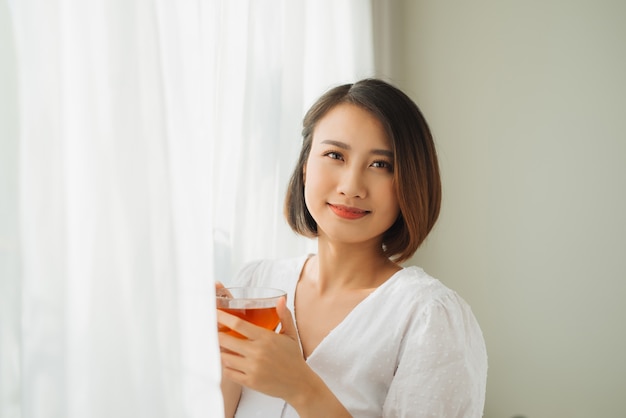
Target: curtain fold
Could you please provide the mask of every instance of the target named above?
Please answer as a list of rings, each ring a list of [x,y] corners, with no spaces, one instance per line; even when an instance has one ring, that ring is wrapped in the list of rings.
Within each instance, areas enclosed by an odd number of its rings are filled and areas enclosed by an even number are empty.
[[[199,2],[186,2],[173,9],[168,2],[83,1],[34,1],[11,2],[16,42],[19,98],[18,179],[19,244],[21,261],[20,290],[21,411],[24,417],[141,417],[206,416],[206,411],[220,411],[218,350],[214,333],[212,231],[210,164],[212,153],[207,122],[200,117],[208,94],[203,76],[202,21],[198,18]]]
[[[228,282],[240,265],[255,258],[295,255],[314,250],[313,242],[293,235],[281,216],[284,191],[300,147],[300,123],[305,110],[325,88],[373,74],[370,1],[324,1],[184,0],[22,0],[0,5],[1,36],[2,88],[0,138],[0,393],[0,415],[4,418],[217,417],[222,415],[213,298],[214,280]]]

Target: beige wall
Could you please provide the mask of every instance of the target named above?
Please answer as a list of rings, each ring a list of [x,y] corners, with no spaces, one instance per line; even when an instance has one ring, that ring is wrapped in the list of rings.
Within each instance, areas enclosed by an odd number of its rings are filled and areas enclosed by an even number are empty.
[[[486,418],[505,418],[520,414],[529,418],[626,417],[626,188],[626,1],[571,1],[567,0],[511,2],[497,0],[473,2],[375,1],[379,74],[405,88],[421,107],[430,123],[438,146],[445,190],[444,205],[438,226],[414,260],[462,294],[470,302],[481,323],[489,349],[490,363]]]

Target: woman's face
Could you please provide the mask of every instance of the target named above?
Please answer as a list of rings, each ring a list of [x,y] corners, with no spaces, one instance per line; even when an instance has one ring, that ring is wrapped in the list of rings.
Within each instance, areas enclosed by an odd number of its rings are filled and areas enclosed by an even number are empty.
[[[312,146],[304,171],[305,183],[305,201],[308,209],[317,224],[319,239],[328,239],[339,242],[350,243],[370,242],[378,244],[382,242],[382,235],[395,221],[399,213],[399,207],[394,187],[393,174],[393,155],[390,142],[380,121],[367,111],[355,105],[344,103],[334,107],[317,122],[313,135]]]

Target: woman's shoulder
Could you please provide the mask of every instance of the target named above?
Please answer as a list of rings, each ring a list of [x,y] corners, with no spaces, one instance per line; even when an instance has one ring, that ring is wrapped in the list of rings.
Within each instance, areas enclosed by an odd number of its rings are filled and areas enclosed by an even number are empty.
[[[387,283],[393,292],[402,295],[406,298],[422,303],[444,299],[451,296],[456,295],[456,292],[434,277],[425,272],[421,267],[415,266],[410,266],[404,268],[396,273]]]
[[[467,302],[454,290],[447,286],[441,281],[425,272],[422,268],[414,266],[404,268],[395,275],[392,279],[388,281],[389,288],[388,293],[411,312],[411,316],[422,316],[431,314],[433,311],[437,311],[441,314],[464,317],[469,317],[474,320],[471,308]]]
[[[398,325],[408,344],[415,347],[427,345],[439,345],[449,351],[472,352],[476,359],[477,364],[485,361],[486,353],[484,340],[480,326],[469,304],[455,291],[417,267],[410,267],[402,270],[393,284],[396,296],[395,304],[404,307],[399,315],[403,315]]]

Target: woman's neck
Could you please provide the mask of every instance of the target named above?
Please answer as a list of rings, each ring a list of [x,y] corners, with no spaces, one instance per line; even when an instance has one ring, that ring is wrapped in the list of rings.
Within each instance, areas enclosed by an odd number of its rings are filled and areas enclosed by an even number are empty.
[[[318,245],[318,254],[308,261],[305,272],[305,279],[310,281],[317,289],[321,293],[332,291],[374,289],[383,283],[396,272],[402,268],[387,258],[380,247],[368,247],[360,245],[333,245],[320,241]]]

